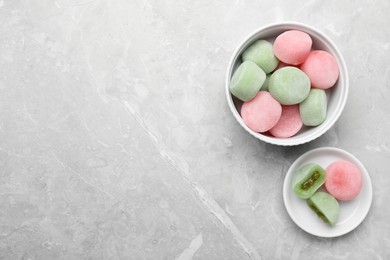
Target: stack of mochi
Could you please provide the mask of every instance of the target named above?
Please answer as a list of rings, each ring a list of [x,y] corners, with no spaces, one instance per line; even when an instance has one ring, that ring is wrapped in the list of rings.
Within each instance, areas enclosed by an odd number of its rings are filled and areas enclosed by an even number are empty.
[[[325,170],[319,165],[315,163],[307,163],[301,166],[294,174],[292,181],[292,187],[294,192],[299,198],[306,199],[308,205],[324,223],[334,226],[337,222],[340,209],[338,201],[346,201],[353,200],[360,192],[362,185],[362,175],[360,171],[352,162],[341,160],[332,163]],[[324,185],[326,190],[327,191],[319,191],[319,188]]]
[[[242,62],[233,74],[229,87],[231,94],[243,102],[240,113],[244,122],[251,130],[261,133],[267,132],[276,138],[288,138],[298,133],[302,126],[318,126],[325,120],[327,112],[327,99],[326,90],[334,86],[339,76],[339,69],[335,58],[328,52],[321,50],[312,50],[312,39],[307,33],[297,30],[290,30],[284,32],[277,37],[273,44],[266,40],[257,40],[244,50],[241,56]]]

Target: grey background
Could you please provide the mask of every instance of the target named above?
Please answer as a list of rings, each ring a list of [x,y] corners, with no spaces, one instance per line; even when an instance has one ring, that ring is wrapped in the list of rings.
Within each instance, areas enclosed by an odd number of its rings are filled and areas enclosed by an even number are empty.
[[[113,1],[97,0],[1,0],[0,9],[0,259],[295,259],[390,259],[390,188],[389,100],[390,90],[389,60],[390,54],[390,1],[263,1],[117,0]],[[232,117],[224,96],[225,72],[234,49],[250,33],[262,26],[279,21],[296,21],[306,23],[326,33],[339,47],[348,65],[350,78],[350,94],[345,109],[337,123],[323,136],[308,144],[287,148],[265,144],[247,134]],[[292,222],[285,209],[282,198],[282,185],[287,169],[298,156],[311,149],[325,146],[337,147],[349,151],[363,162],[371,175],[374,197],[369,215],[357,229],[342,237],[330,239],[318,238],[305,233]]]

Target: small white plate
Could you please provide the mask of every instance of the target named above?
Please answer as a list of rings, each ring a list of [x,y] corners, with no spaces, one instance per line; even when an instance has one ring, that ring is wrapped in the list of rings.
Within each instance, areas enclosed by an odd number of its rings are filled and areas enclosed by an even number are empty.
[[[327,147],[312,150],[302,155],[292,164],[287,173],[284,181],[283,192],[284,203],[287,211],[293,221],[301,228],[305,231],[313,235],[321,237],[335,237],[343,235],[355,229],[365,218],[370,208],[372,200],[372,187],[370,178],[368,172],[360,161],[348,152],[340,149]],[[292,189],[291,182],[292,177],[296,170],[303,164],[311,162],[318,164],[325,169],[330,164],[339,160],[346,160],[356,165],[362,171],[362,188],[358,196],[352,200],[348,201],[339,201],[340,207],[340,213],[339,218],[335,226],[331,226],[324,223],[308,206],[305,200],[296,196]]]

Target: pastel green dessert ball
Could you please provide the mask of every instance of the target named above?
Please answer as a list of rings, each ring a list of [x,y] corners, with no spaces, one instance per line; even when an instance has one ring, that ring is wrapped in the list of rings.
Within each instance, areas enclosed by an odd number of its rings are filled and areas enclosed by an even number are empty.
[[[303,124],[307,126],[317,126],[321,124],[325,120],[327,113],[327,98],[325,90],[322,89],[312,88],[308,96],[300,105],[300,112]]]
[[[295,172],[292,180],[292,184],[293,190],[296,195],[301,198],[306,199],[312,196],[325,182],[326,176],[326,172],[320,165],[313,163],[307,163],[302,166]]]
[[[251,100],[259,91],[265,80],[266,75],[262,69],[257,66],[254,62],[250,61],[245,61],[239,66],[233,74],[229,87],[232,94],[239,99],[245,102]]]
[[[337,221],[339,216],[340,208],[338,201],[332,196],[329,194],[325,192],[316,192],[313,196],[308,199],[307,202],[308,206],[315,212],[318,217],[322,219],[324,223],[331,225],[335,225]]]
[[[310,89],[310,80],[306,74],[302,71],[296,67],[286,66],[275,71],[271,76],[269,82],[269,91],[273,97],[283,105],[290,105],[297,104],[303,101],[308,96]]]
[[[262,85],[260,90],[268,91],[269,89],[269,81],[271,74],[267,74],[266,77],[265,81],[264,81],[263,85]]]
[[[257,40],[252,44],[243,52],[242,57],[243,61],[251,61],[257,64],[265,73],[269,73],[273,71],[277,66],[279,63],[279,61],[274,54],[273,49],[273,45],[269,42],[265,40]]]

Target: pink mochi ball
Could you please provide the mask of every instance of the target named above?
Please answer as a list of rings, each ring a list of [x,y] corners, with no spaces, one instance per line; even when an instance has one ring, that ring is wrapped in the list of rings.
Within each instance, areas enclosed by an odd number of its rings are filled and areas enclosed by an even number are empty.
[[[359,193],[361,189],[362,183],[362,175],[359,169],[353,164],[347,161],[342,160],[333,163],[327,167],[326,172],[326,176],[325,187],[328,192],[334,197],[339,200],[345,201],[350,200],[356,197]]]
[[[247,102],[244,102],[241,108],[241,116],[245,124],[252,130],[256,132],[265,132],[275,126],[279,120],[281,116],[282,110],[281,104],[273,98],[269,92],[265,91],[260,91],[254,98]]]
[[[304,62],[308,56],[310,52],[312,44],[312,40],[310,36],[306,33],[298,30],[289,30],[279,35],[275,40],[273,48],[275,56],[281,61],[288,64],[294,65],[298,65]]]
[[[303,124],[300,114],[299,106],[298,104],[296,105],[282,105],[282,113],[280,119],[276,125],[271,129],[270,128],[270,132],[274,137],[281,138],[286,138],[290,137],[294,135],[302,128]]]
[[[311,86],[317,88],[323,89],[327,89],[334,86],[339,76],[339,70],[337,62],[335,58],[329,53],[325,51],[319,50],[311,51],[309,55],[305,61],[300,67],[302,71],[304,71],[311,81]]]

